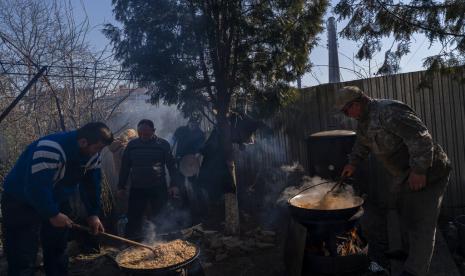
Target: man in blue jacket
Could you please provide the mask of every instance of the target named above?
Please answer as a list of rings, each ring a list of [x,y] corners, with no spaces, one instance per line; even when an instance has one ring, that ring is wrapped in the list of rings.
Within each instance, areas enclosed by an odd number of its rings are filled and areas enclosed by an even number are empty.
[[[92,122],[75,131],[54,134],[40,138],[27,147],[5,179],[1,205],[3,218],[2,229],[4,237],[4,250],[6,254],[8,263],[8,275],[34,275],[34,270],[40,239],[43,250],[43,258],[46,275],[51,276],[64,276],[68,274],[68,258],[66,251],[68,232],[74,222],[64,213],[69,212],[68,197],[73,194],[78,186],[81,193],[81,197],[88,213],[87,221],[94,234],[105,231],[98,216],[100,209],[100,159],[99,152],[113,141],[113,136],[110,130],[105,124],[98,122]]]

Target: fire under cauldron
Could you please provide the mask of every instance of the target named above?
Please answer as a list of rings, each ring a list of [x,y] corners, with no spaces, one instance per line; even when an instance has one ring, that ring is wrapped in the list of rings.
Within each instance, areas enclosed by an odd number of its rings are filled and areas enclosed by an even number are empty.
[[[367,255],[368,246],[360,230],[359,220],[363,214],[364,198],[356,196],[352,197],[352,204],[343,208],[304,208],[302,203],[309,199],[302,192],[287,200],[291,217],[286,245],[285,262],[289,275],[316,275],[320,274],[331,275],[340,275],[363,272],[367,270],[369,263],[369,259]],[[357,136],[353,131],[339,130],[314,133],[307,139],[308,153],[308,171],[311,176],[317,175],[327,179],[334,179],[338,178],[344,166],[348,161],[348,157]],[[357,177],[356,182],[363,180]]]
[[[363,213],[362,205],[364,201],[362,197],[355,197],[354,202],[354,206],[348,208],[323,210],[319,209],[309,209],[300,207],[295,203],[302,199],[302,195],[298,194],[288,201],[288,205],[294,224],[299,224],[304,230],[299,233],[305,237],[299,239],[302,244],[298,246],[304,252],[299,252],[302,256],[301,275],[307,275],[311,273],[334,274],[354,273],[355,272],[366,270],[369,264],[369,260],[367,254],[367,243],[361,234],[359,226],[359,220]],[[289,233],[297,233],[290,229]]]

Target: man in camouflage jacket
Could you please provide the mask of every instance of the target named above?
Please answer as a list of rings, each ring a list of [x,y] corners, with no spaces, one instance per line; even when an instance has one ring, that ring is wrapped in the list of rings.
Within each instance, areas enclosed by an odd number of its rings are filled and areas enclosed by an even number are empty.
[[[433,250],[437,220],[440,210],[441,201],[447,185],[451,168],[449,160],[440,146],[434,143],[428,129],[409,106],[399,101],[389,100],[373,99],[364,94],[358,87],[348,86],[339,90],[336,95],[336,108],[341,111],[347,116],[358,120],[357,136],[348,164],[344,167],[342,175],[347,176],[352,175],[359,163],[366,158],[371,151],[394,177],[393,190],[396,199],[395,206],[399,215],[403,235],[404,249],[408,255],[402,275],[426,275],[428,270]]]

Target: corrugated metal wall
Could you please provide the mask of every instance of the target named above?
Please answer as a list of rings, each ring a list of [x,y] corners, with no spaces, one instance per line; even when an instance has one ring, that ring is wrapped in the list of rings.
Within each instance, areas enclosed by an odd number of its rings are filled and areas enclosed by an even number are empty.
[[[448,189],[443,204],[443,214],[454,215],[464,212],[465,208],[465,147],[464,143],[465,131],[465,84],[455,80],[451,75],[436,75],[431,89],[417,89],[424,72],[415,72],[335,84],[329,84],[303,89],[297,102],[283,110],[268,123],[279,129],[271,138],[267,139],[260,137],[255,145],[249,146],[245,152],[240,152],[237,159],[238,175],[238,185],[251,186],[259,171],[265,168],[276,169],[283,164],[289,164],[297,160],[307,169],[307,157],[306,138],[311,134],[319,131],[337,129],[354,129],[356,122],[332,111],[335,91],[340,87],[348,85],[357,85],[369,95],[376,98],[398,99],[412,106],[430,130],[435,141],[442,145],[452,161],[453,169]],[[371,182],[368,188],[372,197],[382,201],[385,197],[387,177],[381,168],[371,160],[370,165]]]

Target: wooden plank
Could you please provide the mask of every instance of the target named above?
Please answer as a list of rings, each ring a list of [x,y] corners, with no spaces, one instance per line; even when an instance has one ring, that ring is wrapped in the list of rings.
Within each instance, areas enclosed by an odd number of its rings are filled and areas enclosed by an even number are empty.
[[[452,162],[455,163],[457,153],[456,148],[454,144],[453,133],[453,128],[452,124],[453,120],[453,113],[450,113],[453,109],[451,105],[452,103],[450,99],[450,76],[441,76],[441,81],[442,90],[441,88],[442,101],[441,103],[443,107],[444,113],[444,121],[443,121],[445,125],[444,129],[445,139],[445,150]],[[447,195],[446,208],[449,204],[449,206],[455,206],[459,204],[458,195],[458,185],[451,185],[452,189]],[[450,183],[455,183],[456,175],[455,169],[451,173]]]
[[[404,74],[401,75],[401,80],[403,92],[403,98],[404,96],[403,102],[407,104],[410,104],[410,98],[411,92],[410,94],[411,89],[408,85],[408,76]]]
[[[435,90],[432,88],[428,88],[429,110],[429,114],[428,114],[430,122],[429,129],[430,130],[434,140],[436,141],[437,127],[437,122],[438,124],[435,114],[435,105],[434,96]]]
[[[431,89],[424,88],[420,90],[423,96],[422,101],[424,108],[424,113],[423,118],[424,122],[428,128],[433,137],[434,137],[434,133],[432,133],[432,114],[431,109],[432,111],[431,104],[431,99],[430,101],[431,95]],[[419,73],[418,76],[421,82],[421,76]]]
[[[399,101],[405,102],[405,98],[402,87],[401,80],[401,75],[395,75],[393,81],[394,81],[394,85],[396,92],[396,99],[401,100]]]
[[[372,96],[372,97],[377,98],[382,98],[380,91],[377,85],[377,79],[380,79],[378,78],[374,79],[371,79],[370,82],[370,92]]]
[[[382,77],[378,77],[378,80],[375,80],[375,84],[376,88],[377,98],[386,99],[387,97],[384,90],[384,78]]]
[[[419,117],[419,118],[423,120],[424,117],[423,116],[422,97],[420,92],[421,92],[418,88],[419,82],[420,82],[417,74],[414,73],[410,75],[410,76],[412,80],[412,85],[413,103],[413,107]]]
[[[396,88],[396,75],[392,75],[394,76],[390,76],[389,81],[388,89],[391,91],[391,94],[392,98],[390,99],[400,100],[397,89]]]
[[[442,75],[441,80],[442,89],[441,90],[444,108],[445,114],[445,126],[446,144],[445,149],[448,154],[450,160],[454,164],[458,158],[457,155],[458,154],[455,139],[454,140],[455,127],[452,125],[455,119],[454,117],[453,100],[450,98],[452,93],[450,81],[451,81],[450,77]],[[459,198],[458,187],[457,185],[451,185],[452,189],[446,196],[447,200],[445,202],[446,207],[451,205],[453,206],[460,202]],[[454,170],[451,172],[450,183],[456,183],[457,176],[457,172],[458,171]]]
[[[454,185],[458,185],[458,192],[461,196],[460,199],[460,203],[463,205],[465,201],[465,192],[464,188],[465,180],[465,173],[462,168],[465,168],[465,154],[464,156],[465,148],[464,141],[463,137],[465,137],[465,127],[463,123],[465,120],[465,86],[462,84],[456,81],[453,86],[454,96],[455,101],[454,106],[456,110],[456,123],[455,127],[457,130],[456,136],[458,145],[457,152],[459,153],[457,162],[453,164],[453,169],[458,171],[458,177]],[[463,208],[458,208],[457,213],[463,213]]]
[[[449,93],[451,98],[452,108],[454,112],[453,116],[454,120],[452,127],[454,132],[454,141],[455,161],[453,165],[455,173],[454,185],[457,189],[457,200],[462,206],[465,200],[463,185],[463,169],[465,165],[465,157],[463,153],[465,152],[464,143],[464,123],[464,119],[463,115],[464,107],[461,103],[462,103],[461,98],[463,97],[463,93],[460,92],[460,88],[459,84],[457,80],[452,80]],[[462,212],[457,212],[455,215]]]
[[[309,102],[311,107],[311,109],[309,113],[309,119],[311,127],[310,127],[308,131],[310,134],[316,132],[316,131],[319,127],[319,112],[318,103],[319,105],[318,99],[318,95],[316,90],[312,90],[312,91],[308,93],[308,98],[307,102]]]
[[[328,94],[328,89],[326,89],[325,93],[323,93],[319,96],[321,96],[321,117],[323,120],[322,130],[326,130],[330,129],[330,118],[329,111],[330,113]]]
[[[426,116],[426,112],[425,95],[425,90],[418,87],[421,81],[421,79],[420,75],[416,72],[414,74],[416,82],[416,86],[415,90],[419,97],[418,98],[419,102],[418,103],[420,117],[425,124],[426,124],[425,120]]]
[[[438,82],[437,81],[433,81],[433,101],[435,120],[436,121],[435,128],[435,134],[436,140],[440,143],[438,144],[444,145],[445,141],[444,136],[443,125],[444,119],[442,113],[442,109],[440,104],[441,100],[440,91],[441,87],[440,87]]]
[[[413,107],[414,104],[413,95],[414,97],[413,92],[414,88],[412,84],[411,75],[409,74],[405,74],[407,75],[404,75],[405,86],[407,90],[406,91],[407,93],[406,98],[407,102],[406,102],[408,105]]]
[[[384,88],[388,99],[396,99],[396,95],[394,90],[393,89],[393,76],[388,76],[390,77],[383,77],[385,80],[385,84]]]

